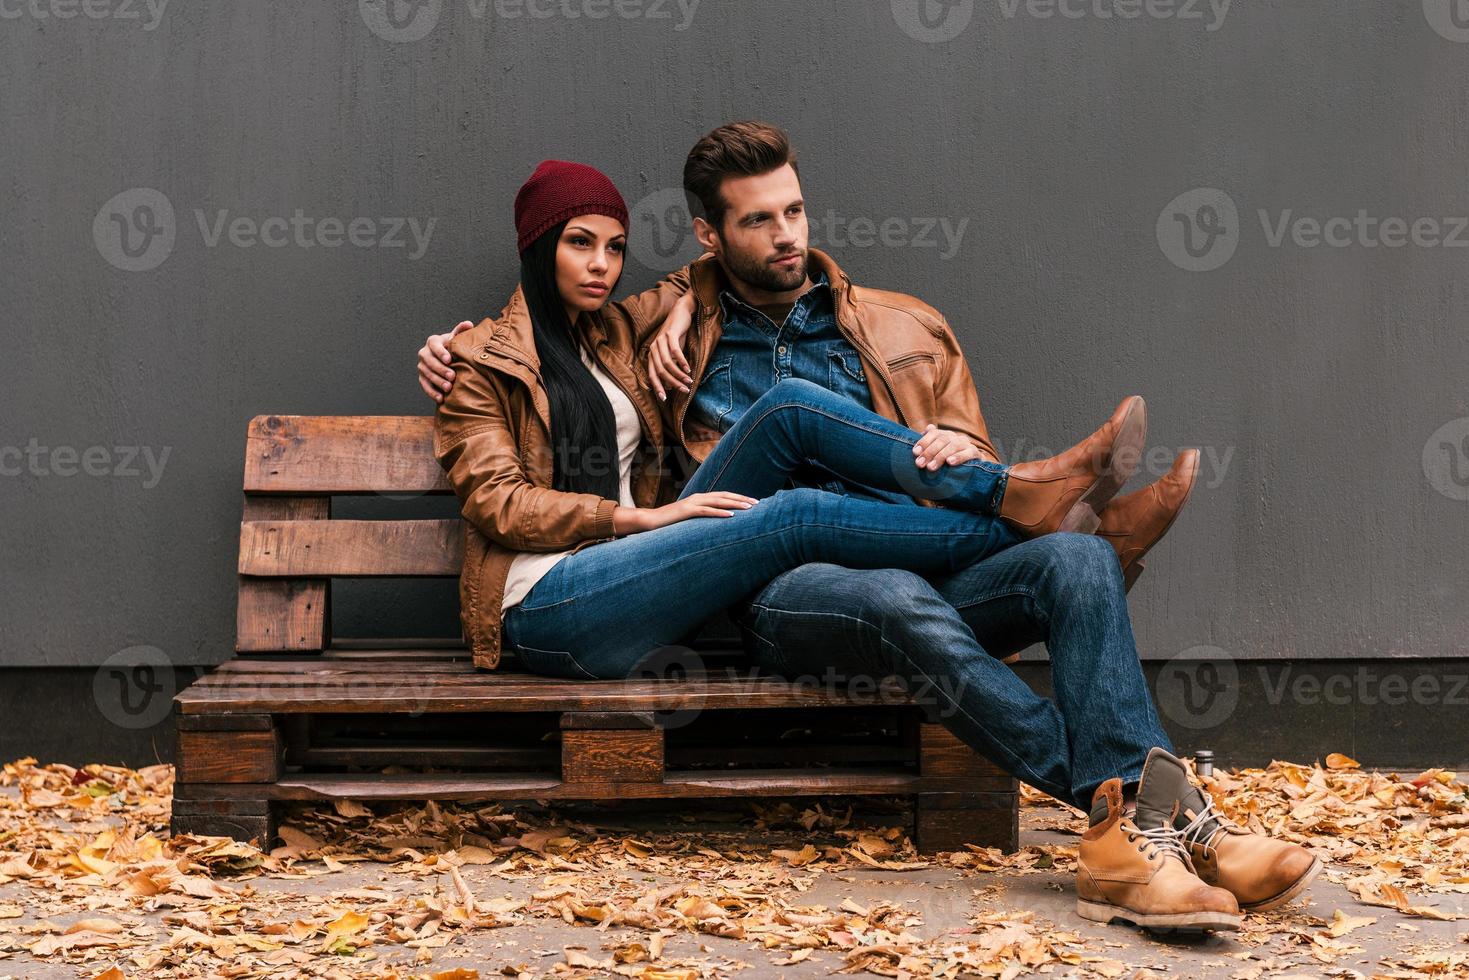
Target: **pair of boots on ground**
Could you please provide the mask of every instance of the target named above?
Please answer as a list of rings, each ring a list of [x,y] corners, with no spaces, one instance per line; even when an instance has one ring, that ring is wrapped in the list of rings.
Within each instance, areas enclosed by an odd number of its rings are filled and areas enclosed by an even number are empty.
[[[1195,932],[1240,929],[1242,912],[1274,909],[1299,895],[1323,867],[1320,859],[1304,847],[1244,830],[1219,813],[1203,791],[1191,782],[1183,762],[1157,746],[1148,754],[1137,789],[1134,809],[1124,804],[1122,780],[1109,778],[1095,792],[1088,827],[1080,843],[1077,876],[1077,912],[1083,917],[1105,923],[1124,921],[1155,931]]]
[[[1109,419],[1089,437],[1057,456],[1010,466],[999,517],[1026,538],[1059,531],[1097,534],[1110,542],[1117,553],[1128,591],[1144,569],[1143,555],[1164,536],[1186,502],[1198,475],[1200,455],[1196,448],[1180,451],[1168,473],[1153,483],[1120,498],[1112,499],[1138,468],[1144,449],[1146,434],[1146,406],[1140,395],[1125,397]]]
[[[1077,910],[1083,917],[1103,922],[1124,921],[1156,931],[1234,930],[1240,927],[1243,911],[1271,910],[1299,895],[1322,868],[1321,861],[1304,847],[1249,832],[1226,820],[1188,777],[1185,765],[1161,747],[1153,747],[1145,763],[1133,807],[1125,806],[1121,779],[1104,781],[1094,796],[1089,828],[1081,839],[1077,877]],[[1111,499],[1133,474],[1141,458],[1147,428],[1143,398],[1130,395],[1095,433],[1057,457],[1011,466],[999,516],[1027,537],[1064,530],[1106,537],[1117,552],[1127,590],[1143,571],[1142,557],[1169,529],[1187,500],[1199,471],[1198,449],[1180,452],[1168,473],[1154,483],[1115,501]]]

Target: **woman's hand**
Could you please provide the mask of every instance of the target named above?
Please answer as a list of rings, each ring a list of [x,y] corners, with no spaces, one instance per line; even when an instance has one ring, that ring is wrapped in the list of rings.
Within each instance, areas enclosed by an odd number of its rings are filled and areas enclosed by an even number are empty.
[[[669,312],[658,334],[651,343],[648,356],[648,373],[651,386],[661,401],[666,401],[665,387],[676,387],[685,393],[689,393],[692,382],[691,369],[682,351],[683,340],[691,326],[696,307],[692,293],[685,293]]]
[[[688,497],[658,508],[630,508],[619,506],[613,512],[614,533],[621,535],[652,530],[693,518],[706,517],[732,517],[735,510],[746,510],[758,503],[758,499],[731,492],[718,491],[692,494]]]
[[[456,334],[474,326],[473,322],[465,320],[459,323],[448,333],[430,335],[418,353],[418,371],[420,386],[436,403],[443,403],[443,393],[450,390],[455,373],[447,367],[452,360],[447,345]]]

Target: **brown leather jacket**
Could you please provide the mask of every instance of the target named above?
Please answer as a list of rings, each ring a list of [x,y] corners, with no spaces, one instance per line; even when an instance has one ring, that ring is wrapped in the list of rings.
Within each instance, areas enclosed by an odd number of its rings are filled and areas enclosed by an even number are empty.
[[[855,285],[827,254],[815,248],[808,250],[813,276],[824,270],[832,287],[837,326],[858,351],[870,389],[874,411],[921,433],[928,423],[969,436],[985,458],[999,462],[987,431],[972,376],[952,330],[941,314],[913,296]],[[698,309],[683,346],[695,383],[689,395],[671,387],[665,410],[665,423],[694,461],[702,463],[717,443],[721,433],[698,426],[687,418],[687,408],[722,333],[723,312],[717,296],[728,284],[715,259],[699,259],[689,267]],[[641,348],[636,362],[647,364]]]
[[[553,491],[549,407],[524,294],[519,286],[498,318],[489,318],[454,337],[449,347],[455,379],[435,415],[434,452],[462,504],[466,538],[460,582],[461,618],[476,666],[495,668],[501,653],[501,605],[510,563],[517,553],[573,550],[613,538],[614,501],[594,495]],[[592,356],[631,399],[642,423],[643,441],[632,465],[632,494],[637,507],[657,506],[675,499],[670,471],[664,462],[664,433],[658,408],[630,354],[653,335],[689,283],[686,268],[668,277],[651,290],[607,306],[584,322]]]
[[[510,562],[517,552],[573,550],[613,538],[613,500],[552,490],[549,408],[523,295],[518,287],[502,314],[456,336],[450,345],[455,381],[435,416],[435,454],[461,501],[466,525],[465,557],[460,581],[461,617],[476,665],[491,669],[499,663],[502,633],[500,609]],[[827,254],[811,248],[812,264],[829,275],[838,326],[861,355],[875,411],[920,433],[928,422],[969,436],[987,457],[997,462],[969,370],[951,328],[938,312],[911,296],[854,285]],[[721,433],[695,427],[685,419],[690,395],[672,389],[668,403],[658,406],[646,385],[643,351],[680,295],[692,288],[699,306],[684,345],[697,384],[722,333],[719,293],[727,284],[717,261],[709,257],[671,275],[647,292],[608,305],[586,324],[596,360],[631,398],[643,425],[644,442],[633,464],[633,498],[638,507],[658,506],[677,498],[664,446],[674,442],[701,463],[717,442]]]

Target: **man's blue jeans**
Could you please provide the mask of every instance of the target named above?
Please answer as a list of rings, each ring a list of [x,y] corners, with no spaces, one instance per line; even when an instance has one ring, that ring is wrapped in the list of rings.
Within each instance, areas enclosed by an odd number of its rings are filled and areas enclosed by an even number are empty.
[[[1150,747],[1173,748],[1160,723],[1138,659],[1117,558],[1105,539],[1058,532],[1025,541],[953,573],[925,576],[899,570],[855,570],[831,564],[809,564],[780,575],[735,615],[750,653],[763,668],[792,678],[811,677],[823,684],[896,676],[926,713],[1016,777],[1062,801],[1088,810],[1094,790],[1109,777],[1135,783]],[[1039,696],[999,659],[1035,642],[1046,642],[1055,701]]]
[[[779,574],[810,562],[829,562],[856,568],[900,567],[932,574],[957,571],[994,552],[1004,540],[999,520],[956,510],[887,503],[807,488],[782,490],[729,517],[695,518],[588,547],[562,558],[503,619],[506,638],[531,672],[579,679],[626,678],[651,655],[683,638],[712,616],[755,593]]]

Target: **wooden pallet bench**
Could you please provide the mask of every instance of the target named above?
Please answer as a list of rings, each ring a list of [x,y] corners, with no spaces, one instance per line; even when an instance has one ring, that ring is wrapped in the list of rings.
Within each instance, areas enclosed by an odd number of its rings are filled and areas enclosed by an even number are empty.
[[[378,494],[390,500],[452,493],[432,454],[432,418],[258,416],[249,426],[240,539],[236,655],[176,695],[177,767],[172,819],[174,833],[221,834],[271,845],[278,803],[305,800],[449,800],[470,802],[878,795],[912,799],[914,843],[925,854],[975,844],[1015,850],[1018,836],[1016,782],[938,723],[930,723],[891,678],[878,685],[824,685],[762,672],[743,654],[733,633],[705,632],[691,642],[676,671],[622,680],[568,681],[523,671],[509,650],[495,671],[476,670],[459,640],[333,639],[329,601],[333,579],[457,578],[464,550],[461,519],[332,519],[332,498]]]

